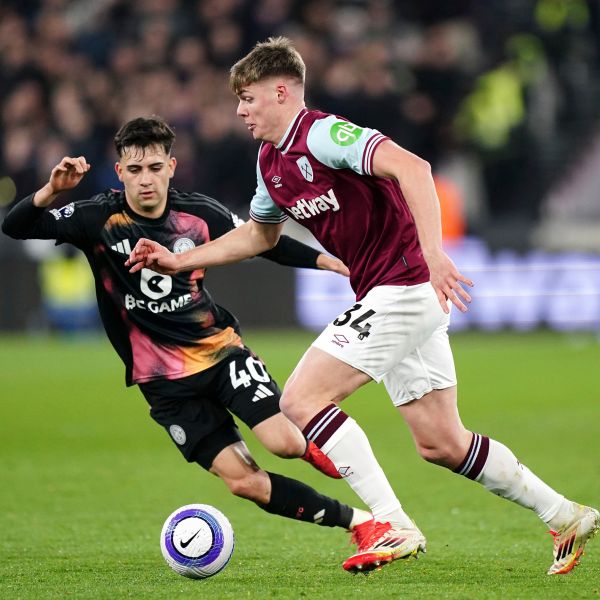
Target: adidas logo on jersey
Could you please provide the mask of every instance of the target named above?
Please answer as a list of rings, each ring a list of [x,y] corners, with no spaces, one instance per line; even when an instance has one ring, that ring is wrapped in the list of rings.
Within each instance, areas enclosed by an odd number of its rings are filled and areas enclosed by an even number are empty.
[[[340,208],[339,202],[338,202],[333,189],[329,189],[328,192],[310,200],[302,199],[296,202],[295,206],[286,208],[295,218],[300,220],[307,219],[326,211],[333,210],[333,212],[337,212]]]
[[[132,250],[128,239],[124,239],[116,244],[111,246],[111,249],[119,253],[124,254],[128,256],[130,255]]]
[[[261,383],[257,387],[256,391],[253,398],[252,397],[252,402],[256,402],[260,400],[270,396],[274,396],[274,392],[267,387]]]

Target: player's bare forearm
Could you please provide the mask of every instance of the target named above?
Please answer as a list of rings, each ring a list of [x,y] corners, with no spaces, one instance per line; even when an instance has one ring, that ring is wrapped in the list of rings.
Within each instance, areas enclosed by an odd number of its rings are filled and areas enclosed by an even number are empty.
[[[435,254],[442,250],[442,237],[440,209],[429,163],[416,155],[402,148],[390,140],[386,140],[377,147],[373,161],[373,171],[378,176],[392,178],[397,180],[415,221],[420,244],[425,258],[431,254]]]
[[[34,206],[39,207],[48,207],[61,192],[76,187],[90,167],[85,158],[81,156],[76,158],[72,157],[64,157],[52,170],[48,182],[39,190],[34,194],[33,201]]]
[[[175,254],[152,240],[142,239],[138,241],[126,263],[130,267],[130,272],[135,272],[145,267],[151,268],[165,274],[173,274],[183,271],[188,271],[238,262],[247,258],[255,256],[273,247],[277,242],[281,229],[281,225],[264,225],[250,221],[219,238],[183,253]]]
[[[281,229],[281,225],[266,225],[250,220],[241,226],[206,244],[179,255],[180,261],[180,269],[184,271],[239,262],[247,258],[253,257],[274,247],[279,239]]]
[[[430,279],[444,313],[449,311],[447,304],[448,298],[460,311],[465,312],[467,308],[463,301],[467,303],[471,302],[471,296],[461,287],[460,282],[473,287],[473,282],[461,274],[443,249],[440,207],[429,163],[388,140],[378,146],[374,156],[374,173],[379,176],[394,178],[399,183],[414,220],[422,252],[430,272]]]
[[[49,206],[59,194],[58,192],[54,192],[49,184],[47,184],[39,190],[35,192],[32,202],[35,207],[44,208]]]

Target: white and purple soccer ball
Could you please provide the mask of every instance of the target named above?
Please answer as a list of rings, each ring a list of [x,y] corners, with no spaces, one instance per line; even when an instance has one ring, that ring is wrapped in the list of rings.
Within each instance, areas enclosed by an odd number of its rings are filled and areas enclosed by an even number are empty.
[[[232,526],[224,514],[212,506],[204,504],[190,504],[181,507],[174,511],[166,520],[162,528],[160,542],[162,554],[169,566],[180,575],[195,579],[207,578],[223,570],[231,558],[234,548],[234,534]]]

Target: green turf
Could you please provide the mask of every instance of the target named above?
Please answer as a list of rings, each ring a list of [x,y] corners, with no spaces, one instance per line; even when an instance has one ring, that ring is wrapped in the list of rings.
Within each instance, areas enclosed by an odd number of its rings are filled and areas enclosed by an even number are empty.
[[[590,546],[581,567],[568,576],[551,578],[544,574],[550,562],[551,539],[535,515],[487,493],[480,486],[418,460],[406,429],[379,385],[370,384],[343,405],[364,427],[383,466],[405,506],[428,537],[428,554],[417,561],[395,564],[369,576],[350,576],[341,569],[341,563],[351,551],[346,533],[270,516],[248,503],[228,495],[219,480],[184,462],[165,433],[148,418],[146,405],[137,389],[124,389],[122,367],[104,338],[85,340],[0,338],[0,550],[0,599],[36,598],[157,598],[286,598],[344,599],[349,598],[600,598],[600,539]],[[526,334],[456,334],[453,345],[459,375],[461,412],[466,425],[509,444],[521,460],[558,489],[583,502],[600,505],[600,441],[598,432],[600,344],[591,336],[571,337],[548,333]],[[163,520],[174,508],[193,501],[214,504],[230,517],[236,533],[236,548],[231,562],[223,573],[204,581],[185,580],[168,569],[161,556],[158,539]],[[313,336],[300,332],[250,333],[245,338],[268,364],[273,375],[282,383]],[[299,461],[285,461],[269,456],[249,438],[249,444],[261,466],[303,479],[322,491],[352,503],[357,501],[346,483],[326,479]]]

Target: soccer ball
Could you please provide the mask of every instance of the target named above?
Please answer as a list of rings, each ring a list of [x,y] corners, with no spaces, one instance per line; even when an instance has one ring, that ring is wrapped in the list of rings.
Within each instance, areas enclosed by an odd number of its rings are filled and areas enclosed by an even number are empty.
[[[212,506],[204,504],[189,504],[176,509],[166,520],[161,531],[160,543],[163,556],[170,567],[179,574],[194,579],[200,579],[212,576],[224,569],[230,559],[234,549],[234,534],[232,526],[226,516],[217,509]]]

